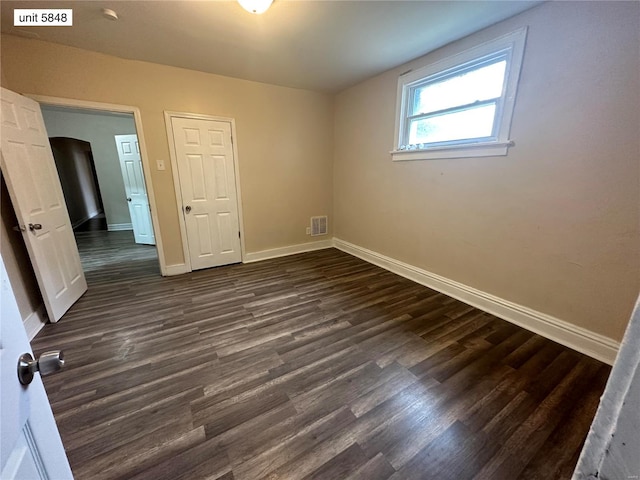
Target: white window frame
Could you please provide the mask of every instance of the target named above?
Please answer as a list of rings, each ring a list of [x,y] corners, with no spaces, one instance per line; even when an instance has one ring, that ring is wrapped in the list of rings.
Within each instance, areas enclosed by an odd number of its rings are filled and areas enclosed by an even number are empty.
[[[395,149],[390,152],[394,161],[494,156],[503,156],[508,154],[509,147],[514,145],[514,141],[510,138],[510,130],[524,51],[527,29],[524,27],[488,42],[432,64],[402,74],[398,80],[396,110],[395,137]],[[408,136],[407,125],[407,116],[410,109],[411,93],[416,85],[423,84],[430,79],[438,78],[490,58],[504,54],[507,60],[506,76],[503,88],[503,93],[497,103],[494,128],[492,137],[477,139],[464,139],[448,142],[441,142],[435,145],[426,145],[403,147]]]

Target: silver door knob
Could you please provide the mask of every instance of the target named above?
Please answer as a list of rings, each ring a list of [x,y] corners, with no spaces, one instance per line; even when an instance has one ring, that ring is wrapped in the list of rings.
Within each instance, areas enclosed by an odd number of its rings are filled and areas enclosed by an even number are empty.
[[[35,224],[29,223],[29,230],[32,231],[38,230],[42,229],[42,225],[37,223]]]
[[[50,374],[59,371],[64,365],[64,355],[62,351],[50,351],[42,354],[36,361],[29,352],[20,356],[18,363],[18,376],[19,380],[22,385],[27,385],[32,382],[35,372],[39,371],[42,376]]]
[[[188,205],[186,206],[185,207],[185,212],[188,213],[191,211],[192,207]]]

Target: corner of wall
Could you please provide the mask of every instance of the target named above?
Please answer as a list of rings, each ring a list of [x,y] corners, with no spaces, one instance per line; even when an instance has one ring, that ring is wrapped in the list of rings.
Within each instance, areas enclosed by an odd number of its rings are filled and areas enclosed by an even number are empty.
[[[425,286],[468,304],[535,333],[608,364],[612,365],[615,360],[620,344],[612,339],[598,334],[546,314],[509,301],[449,279],[334,237],[334,246],[338,249]]]

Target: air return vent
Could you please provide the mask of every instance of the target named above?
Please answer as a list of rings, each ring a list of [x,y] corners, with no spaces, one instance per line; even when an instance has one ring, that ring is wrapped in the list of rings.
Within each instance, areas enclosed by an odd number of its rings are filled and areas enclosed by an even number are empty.
[[[318,216],[314,217],[311,217],[311,236],[315,236],[326,235],[328,231],[328,223],[327,216]]]

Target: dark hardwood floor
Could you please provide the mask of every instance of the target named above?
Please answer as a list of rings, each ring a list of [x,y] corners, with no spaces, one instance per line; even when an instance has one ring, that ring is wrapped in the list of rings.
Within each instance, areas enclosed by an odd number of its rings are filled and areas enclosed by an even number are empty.
[[[391,479],[569,479],[608,376],[610,367],[511,324],[341,252],[332,249],[250,264],[223,267],[162,279],[153,247],[134,245],[130,232],[92,233],[78,235],[90,289],[59,323],[46,326],[32,343],[36,353],[55,348],[63,349],[68,363],[62,373],[43,378],[76,479]]]

